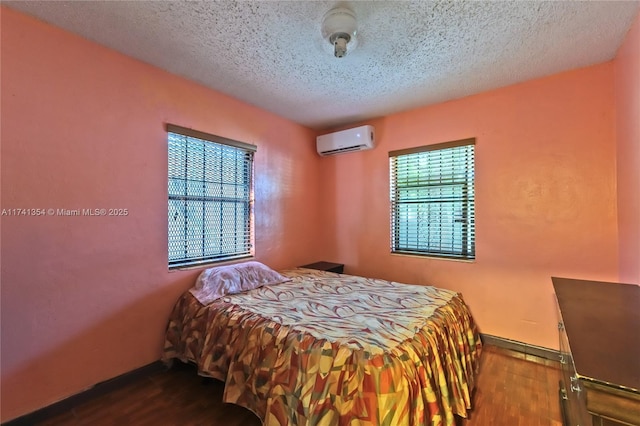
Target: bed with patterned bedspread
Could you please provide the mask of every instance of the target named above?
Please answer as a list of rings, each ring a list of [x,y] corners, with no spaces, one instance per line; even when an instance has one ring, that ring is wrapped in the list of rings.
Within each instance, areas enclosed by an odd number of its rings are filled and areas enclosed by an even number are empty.
[[[168,324],[163,359],[168,361],[175,358],[196,364],[201,375],[225,381],[224,401],[251,409],[266,425],[328,425],[381,426],[454,425],[456,415],[467,418],[481,347],[477,327],[461,295],[452,291],[429,286],[403,284],[382,280],[298,268],[282,272],[288,281],[223,296],[205,305],[190,292],[185,292],[175,305]]]

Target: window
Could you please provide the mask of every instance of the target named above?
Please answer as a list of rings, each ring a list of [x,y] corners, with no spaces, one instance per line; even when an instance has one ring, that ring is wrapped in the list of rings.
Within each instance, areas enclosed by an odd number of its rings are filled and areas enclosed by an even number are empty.
[[[168,124],[168,268],[174,268],[252,256],[253,240],[252,232],[253,218],[253,157],[256,146]]]
[[[474,159],[475,138],[440,144],[390,152],[391,208],[391,252],[395,253],[465,259],[475,259]]]

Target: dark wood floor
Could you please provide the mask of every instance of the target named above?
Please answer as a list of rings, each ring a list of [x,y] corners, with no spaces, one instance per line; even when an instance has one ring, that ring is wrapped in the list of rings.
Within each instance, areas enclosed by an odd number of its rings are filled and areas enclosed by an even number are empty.
[[[240,407],[222,403],[223,383],[213,380],[204,380],[196,375],[192,368],[185,366],[168,371],[157,372],[111,392],[77,406],[66,412],[36,425],[90,425],[94,426],[119,425],[189,425],[258,426],[262,424],[254,414]],[[469,419],[459,422],[465,426],[562,426],[558,397],[559,365],[555,362],[486,345],[481,360],[480,372],[474,399],[474,409]]]
[[[486,345],[483,352],[475,395],[473,401],[473,410],[469,419],[461,423],[466,426],[543,426],[563,426],[558,393],[561,374],[559,362]]]

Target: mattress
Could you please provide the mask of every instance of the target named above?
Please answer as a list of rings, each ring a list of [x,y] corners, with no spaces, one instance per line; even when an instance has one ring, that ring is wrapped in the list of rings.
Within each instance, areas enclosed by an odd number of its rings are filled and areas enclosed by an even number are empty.
[[[471,395],[481,350],[478,330],[468,307],[459,293],[430,286],[404,284],[383,280],[298,268],[281,272],[289,281],[223,297],[205,306],[188,291],[181,296],[174,307],[167,327],[163,360],[177,359],[197,364],[199,374],[225,381],[224,401],[251,409],[266,425],[380,425],[455,425],[455,415],[466,417],[471,405]]]

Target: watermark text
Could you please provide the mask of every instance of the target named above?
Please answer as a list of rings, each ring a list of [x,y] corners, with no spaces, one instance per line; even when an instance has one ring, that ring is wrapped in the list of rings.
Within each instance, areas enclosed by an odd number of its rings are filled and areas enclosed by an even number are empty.
[[[125,208],[78,208],[74,209],[60,208],[50,208],[2,208],[0,212],[0,216],[31,216],[35,217],[44,216],[129,216],[129,209]]]

